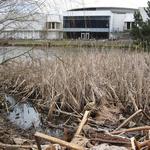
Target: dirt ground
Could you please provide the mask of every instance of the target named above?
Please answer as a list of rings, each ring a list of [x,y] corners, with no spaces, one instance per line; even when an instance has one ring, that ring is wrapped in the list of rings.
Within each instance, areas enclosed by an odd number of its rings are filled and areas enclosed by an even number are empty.
[[[6,116],[1,113],[0,116],[0,143],[11,144],[15,144],[14,138],[15,140],[15,138],[28,139],[32,139],[32,134],[33,130],[32,132],[29,131],[27,132],[23,130],[16,127],[6,119],[5,118]],[[28,133],[32,133],[30,134]]]

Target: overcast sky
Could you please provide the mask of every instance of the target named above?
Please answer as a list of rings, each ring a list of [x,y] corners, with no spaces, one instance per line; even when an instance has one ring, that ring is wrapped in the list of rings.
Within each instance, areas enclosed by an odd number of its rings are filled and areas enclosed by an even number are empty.
[[[95,7],[93,6],[100,7],[128,7],[132,8],[145,7],[147,6],[147,1],[149,0],[47,0],[47,3],[45,7],[45,10],[48,10],[49,13],[53,13],[54,11],[59,13],[66,10],[74,8],[77,8],[85,6],[86,7]]]

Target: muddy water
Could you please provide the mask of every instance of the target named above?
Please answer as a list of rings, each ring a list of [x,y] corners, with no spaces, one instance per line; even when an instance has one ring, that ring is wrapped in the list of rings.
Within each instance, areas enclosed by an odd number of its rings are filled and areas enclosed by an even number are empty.
[[[6,101],[8,105],[9,107],[10,105],[10,111],[8,115],[8,119],[11,120],[9,121],[16,125],[20,128],[25,129],[25,130],[31,128],[31,127],[38,128],[39,128],[41,123],[40,118],[40,116],[36,109],[29,103],[28,102],[24,102],[16,104],[16,103],[15,99],[11,96],[4,96],[6,97]]]
[[[45,127],[42,123],[41,118],[41,114],[35,109],[31,103],[27,102],[19,102],[18,104],[14,97],[9,95],[5,95],[5,100],[9,109],[9,114],[8,112],[7,117],[11,123],[19,128],[28,131],[26,130],[33,129],[37,131],[41,131],[44,132],[49,135],[56,137],[62,137],[63,135],[63,131],[58,129],[48,128],[50,127]]]
[[[21,128],[26,129],[28,129],[32,127],[33,126],[34,128],[38,128],[40,125],[40,119],[39,115],[35,109],[27,103],[20,103],[22,104],[17,104],[14,108],[12,112],[11,111],[8,117],[10,120],[10,121],[14,123]]]

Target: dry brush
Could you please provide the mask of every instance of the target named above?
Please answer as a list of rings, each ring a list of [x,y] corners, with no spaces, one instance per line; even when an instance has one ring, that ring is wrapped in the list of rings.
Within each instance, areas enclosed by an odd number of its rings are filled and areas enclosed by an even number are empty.
[[[52,60],[47,58],[43,59],[33,59],[30,61],[12,60],[0,66],[0,87],[1,93],[5,93],[13,95],[20,101],[31,100],[38,105],[43,105],[49,107],[50,109],[49,113],[53,111],[55,108],[59,108],[64,109],[70,111],[75,110],[73,111],[81,112],[88,109],[92,109],[99,110],[102,106],[113,107],[118,107],[126,112],[132,112],[139,108],[140,108],[149,113],[150,103],[149,99],[150,97],[150,54],[142,52],[128,52],[118,51],[113,50],[108,52],[100,52],[96,51],[91,53],[83,52],[79,55],[75,55],[63,56],[62,58],[58,57]]]

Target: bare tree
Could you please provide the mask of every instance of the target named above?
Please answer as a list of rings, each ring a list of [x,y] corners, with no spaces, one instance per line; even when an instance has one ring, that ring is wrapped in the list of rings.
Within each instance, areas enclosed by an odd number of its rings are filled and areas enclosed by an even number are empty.
[[[45,6],[45,0],[0,0],[0,38],[4,37],[5,39],[5,35],[7,35],[9,38],[8,34],[13,34],[19,30],[25,29],[28,28],[34,24],[32,23],[37,21],[35,16],[42,11],[44,6]],[[2,53],[1,52],[0,56],[4,58],[2,59],[5,63],[6,60],[6,56],[7,52],[6,48],[1,47],[0,49]],[[14,56],[15,58],[17,57],[15,56]],[[12,32],[7,32],[10,31]],[[5,34],[6,32],[7,34]],[[24,55],[24,52],[23,53]],[[20,57],[20,54],[19,55]]]
[[[45,0],[41,1],[31,0],[0,0],[0,35],[6,28],[13,29],[17,29],[22,27],[22,26],[24,27],[27,22],[35,20],[34,19],[34,17],[35,13],[40,12],[44,4]]]

